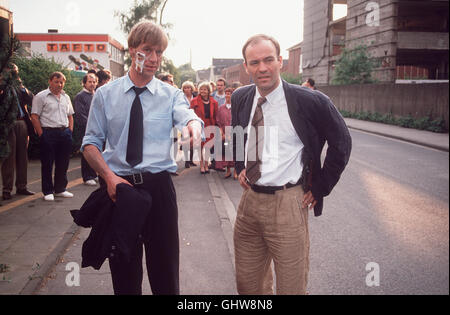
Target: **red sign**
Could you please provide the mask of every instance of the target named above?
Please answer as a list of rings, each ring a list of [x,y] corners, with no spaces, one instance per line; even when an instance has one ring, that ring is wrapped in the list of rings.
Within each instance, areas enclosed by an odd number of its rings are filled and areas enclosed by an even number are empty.
[[[97,44],[96,47],[97,52],[106,52],[107,46],[104,44]]]
[[[51,43],[47,43],[47,51],[50,52],[58,52],[58,44]]]
[[[82,44],[72,44],[72,51],[75,52],[82,52],[83,50],[82,51],[83,47]]]
[[[87,52],[95,52],[95,45],[93,44],[84,44],[84,51]]]
[[[61,44],[59,46],[60,48],[60,52],[70,52],[70,44]]]
[[[72,43],[74,44],[66,43],[47,43],[47,51],[50,52],[59,52],[57,51],[64,52],[83,52],[83,48],[84,48],[84,53],[85,52],[94,52],[96,51],[100,53],[104,53],[107,52],[107,44],[84,44],[84,47],[83,46],[83,44],[79,43]]]

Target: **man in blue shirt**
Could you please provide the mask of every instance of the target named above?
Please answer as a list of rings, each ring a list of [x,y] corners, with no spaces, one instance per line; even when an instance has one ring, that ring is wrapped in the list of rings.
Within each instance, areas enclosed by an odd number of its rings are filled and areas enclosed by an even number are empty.
[[[94,170],[99,174],[101,183],[107,186],[108,193],[112,200],[116,201],[116,185],[123,183],[147,190],[152,195],[152,208],[130,262],[113,255],[109,259],[115,294],[141,294],[143,244],[145,245],[147,269],[153,294],[179,295],[179,255],[178,212],[174,187],[169,172],[176,172],[177,166],[171,153],[173,133],[172,125],[183,131],[183,138],[189,137],[195,144],[200,142],[202,122],[189,107],[182,91],[160,81],[154,77],[162,61],[162,55],[168,44],[168,39],[162,28],[149,21],[144,21],[134,26],[128,37],[128,46],[132,61],[131,68],[127,75],[98,89],[92,102],[85,136],[83,140],[82,149],[84,156]],[[106,144],[104,152],[101,148]]]

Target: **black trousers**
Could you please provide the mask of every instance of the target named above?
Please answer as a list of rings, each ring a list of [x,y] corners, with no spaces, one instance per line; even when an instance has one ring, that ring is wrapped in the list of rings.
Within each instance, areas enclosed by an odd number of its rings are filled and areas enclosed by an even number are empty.
[[[142,295],[143,268],[143,250],[145,247],[146,264],[148,276],[152,291],[154,295],[179,295],[179,245],[178,222],[178,210],[176,200],[176,192],[170,174],[166,172],[155,174],[151,174],[150,178],[146,177],[143,184],[134,187],[147,190],[152,195],[152,208],[142,233],[142,236],[138,242],[132,255],[130,262],[125,261],[119,257],[115,256],[109,258],[109,262],[111,271],[114,291],[115,295]]]
[[[72,133],[69,128],[63,130],[55,129],[43,129],[43,133],[40,138],[40,153],[41,165],[42,187],[42,191],[44,195],[64,192],[68,183],[67,174],[72,146]],[[54,184],[52,177],[53,165],[55,166]]]

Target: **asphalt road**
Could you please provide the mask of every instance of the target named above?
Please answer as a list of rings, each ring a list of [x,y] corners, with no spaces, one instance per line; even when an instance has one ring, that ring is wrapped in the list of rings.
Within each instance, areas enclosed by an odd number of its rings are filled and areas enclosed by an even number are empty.
[[[449,294],[449,153],[444,152],[358,131],[351,131],[353,142],[353,149],[351,159],[340,181],[325,202],[323,215],[317,218],[310,214],[311,258],[309,288],[310,294]],[[236,208],[242,191],[234,181],[223,181],[226,192]],[[379,286],[368,286],[365,279],[375,271],[368,263],[376,263],[379,268]]]
[[[353,150],[350,162],[338,184],[329,197],[325,199],[324,214],[317,218],[310,214],[311,261],[308,291],[312,294],[449,294],[449,153],[427,148],[358,131],[351,131],[353,142]],[[213,172],[209,175],[200,175],[197,167],[182,172],[181,176],[174,178],[180,211],[181,285],[183,294],[235,294],[232,239],[232,224],[242,191],[237,181],[222,178],[224,174]],[[62,261],[41,289],[39,294],[112,294],[108,266],[99,272],[82,271],[82,279],[86,285],[76,288],[67,288],[64,282],[67,272],[64,268],[67,261],[79,261],[81,244],[88,232],[83,231],[67,252]],[[147,281],[144,277],[144,293],[149,293]]]

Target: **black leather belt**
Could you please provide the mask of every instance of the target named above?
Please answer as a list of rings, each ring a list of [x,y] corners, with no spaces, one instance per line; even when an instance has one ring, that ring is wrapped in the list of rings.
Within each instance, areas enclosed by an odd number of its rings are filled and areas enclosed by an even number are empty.
[[[132,175],[124,176],[119,176],[126,180],[134,186],[141,185],[150,181],[154,181],[155,179],[163,174],[167,173],[168,172],[163,172],[154,174],[149,172],[144,172],[146,173],[137,173]]]
[[[69,127],[42,127],[43,130],[59,130],[63,131],[67,129]]]
[[[297,186],[302,185],[303,181],[302,177],[298,182],[294,184],[290,183],[287,184],[282,186],[267,186],[251,185],[251,189],[256,192],[258,193],[269,194],[275,194],[276,191],[284,190]]]

